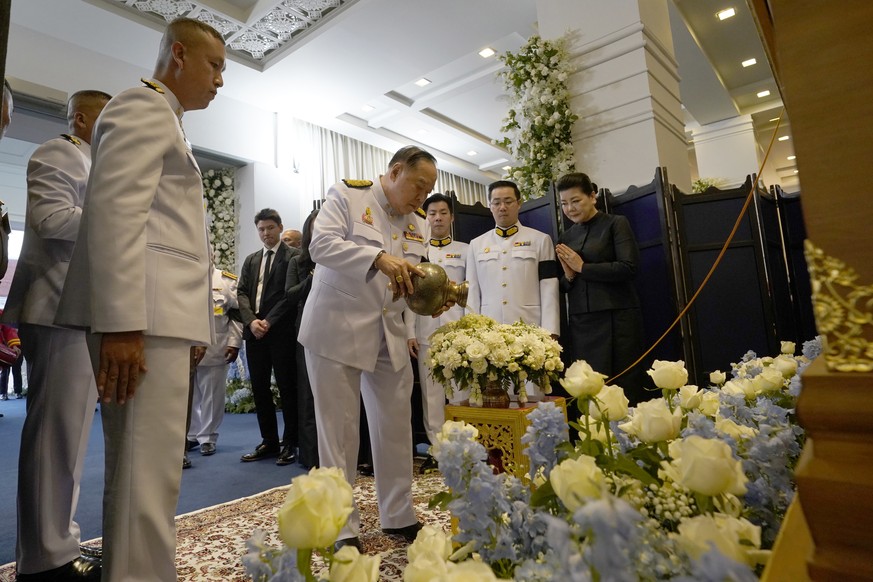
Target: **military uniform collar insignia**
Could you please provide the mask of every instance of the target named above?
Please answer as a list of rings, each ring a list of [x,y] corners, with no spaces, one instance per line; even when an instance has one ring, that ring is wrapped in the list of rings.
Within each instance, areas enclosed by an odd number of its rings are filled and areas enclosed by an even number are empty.
[[[233,280],[237,280],[238,276],[235,274],[226,270],[221,272],[222,276]]]
[[[417,208],[419,209],[415,210],[415,214],[423,218],[426,218],[426,213],[423,208]]]
[[[67,134],[61,134],[61,137],[67,141],[77,146],[81,145],[81,143],[82,143],[80,139],[74,136]]]
[[[517,225],[510,226],[512,227],[504,229],[498,226],[495,227],[495,233],[501,237],[506,238],[510,237],[517,233],[519,229]]]
[[[361,189],[366,189],[372,186],[373,182],[369,180],[361,180],[343,179],[342,181],[346,186],[350,188]]]
[[[155,91],[160,94],[165,94],[164,89],[154,82],[144,78],[141,78],[141,82],[147,87]]]
[[[448,236],[444,238],[438,239],[430,238],[430,245],[436,247],[441,247],[448,246],[452,241],[452,237]]]

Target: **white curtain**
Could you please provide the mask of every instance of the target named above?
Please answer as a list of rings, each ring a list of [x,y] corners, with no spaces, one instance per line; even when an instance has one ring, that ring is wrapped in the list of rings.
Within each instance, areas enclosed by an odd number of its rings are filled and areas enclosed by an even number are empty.
[[[294,120],[294,159],[295,169],[301,177],[304,191],[314,200],[320,200],[330,187],[343,179],[375,179],[385,172],[393,153],[367,144],[324,128],[299,120]],[[480,201],[485,205],[487,188],[482,184],[438,169],[438,176],[434,191],[441,192],[453,191],[461,203],[470,204]]]

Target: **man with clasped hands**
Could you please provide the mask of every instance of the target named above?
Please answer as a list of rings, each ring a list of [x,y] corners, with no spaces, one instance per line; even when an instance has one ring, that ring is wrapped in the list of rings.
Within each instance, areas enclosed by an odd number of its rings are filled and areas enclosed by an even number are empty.
[[[182,112],[206,108],[223,85],[225,50],[222,34],[202,22],[183,18],[169,24],[162,38],[153,79],[144,79],[142,86],[121,92],[106,105],[95,127],[92,147],[94,155],[80,229],[55,323],[91,329],[87,339],[101,401],[105,449],[105,473],[103,513],[103,581],[176,581],[174,518],[180,487],[186,423],[191,345],[207,345],[213,342],[210,250],[207,235],[201,174],[181,123]]]
[[[298,341],[304,346],[318,424],[319,461],[323,467],[342,467],[350,484],[355,478],[359,442],[360,396],[364,402],[370,430],[380,518],[383,531],[412,541],[421,527],[413,509],[411,492],[412,474],[411,394],[413,378],[402,314],[405,302],[396,300],[413,292],[412,274],[424,275],[416,266],[426,254],[428,237],[426,221],[416,212],[434,186],[437,175],[435,157],[418,147],[408,146],[398,151],[389,162],[388,171],[374,183],[367,180],[344,181],[331,187],[315,223],[309,252],[317,266],[302,318]],[[360,517],[356,508],[340,533],[336,546],[353,545],[359,548]]]

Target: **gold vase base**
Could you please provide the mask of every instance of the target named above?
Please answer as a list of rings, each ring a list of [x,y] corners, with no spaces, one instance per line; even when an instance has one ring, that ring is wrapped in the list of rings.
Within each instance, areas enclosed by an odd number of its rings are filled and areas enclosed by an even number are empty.
[[[488,387],[482,393],[482,407],[493,408],[510,408],[510,397],[507,391],[497,387]]]

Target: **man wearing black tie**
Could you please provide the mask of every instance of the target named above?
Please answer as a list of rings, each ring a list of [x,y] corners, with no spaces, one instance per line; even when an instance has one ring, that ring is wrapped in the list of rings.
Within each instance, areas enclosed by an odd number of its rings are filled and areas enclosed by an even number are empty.
[[[237,292],[241,317],[244,325],[243,337],[246,343],[246,356],[251,378],[252,389],[262,441],[253,451],[242,456],[240,461],[247,462],[276,457],[278,465],[288,465],[297,460],[298,428],[296,409],[296,373],[294,324],[296,311],[285,299],[285,277],[291,253],[280,237],[283,230],[281,218],[275,210],[267,208],[257,213],[254,221],[264,248],[248,256],[244,261]],[[275,374],[281,400],[284,424],[283,440],[279,440],[275,406],[271,389],[271,372]]]

